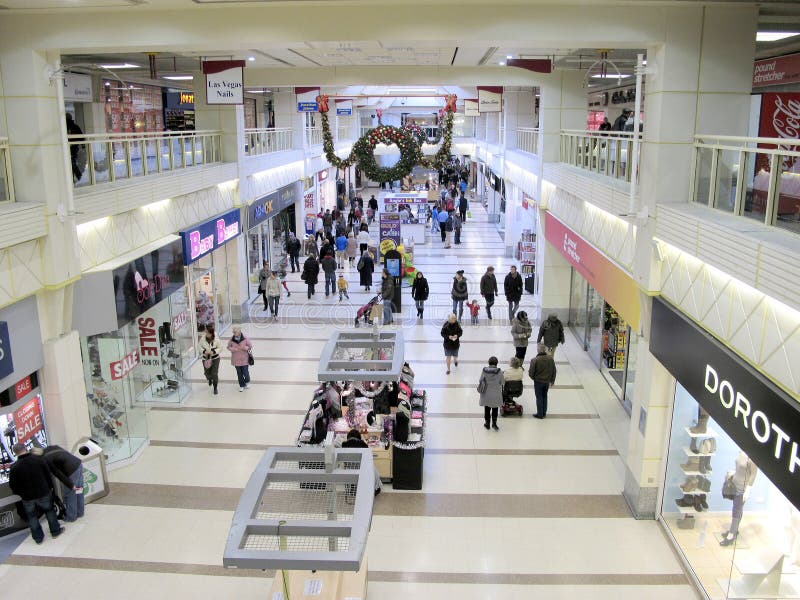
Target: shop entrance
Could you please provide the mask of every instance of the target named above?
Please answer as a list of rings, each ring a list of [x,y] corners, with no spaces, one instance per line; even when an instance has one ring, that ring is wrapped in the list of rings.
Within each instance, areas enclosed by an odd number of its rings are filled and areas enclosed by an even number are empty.
[[[200,332],[205,330],[206,326],[213,325],[219,334],[231,326],[232,320],[227,278],[227,251],[226,246],[222,246],[213,252],[204,256],[188,267],[190,276],[191,290],[194,298],[196,331]],[[215,267],[219,262],[219,268]]]
[[[282,273],[288,266],[288,260],[286,245],[290,232],[295,232],[295,205],[292,204],[270,218],[255,226],[248,231],[248,258],[250,289],[250,299],[258,297],[259,272],[266,261],[270,268]]]

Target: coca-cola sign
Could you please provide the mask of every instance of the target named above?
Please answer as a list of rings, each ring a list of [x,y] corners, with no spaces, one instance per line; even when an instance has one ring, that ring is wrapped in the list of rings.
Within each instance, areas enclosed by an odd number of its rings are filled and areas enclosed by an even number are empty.
[[[800,151],[800,97],[800,93],[781,92],[779,93],[766,93],[762,95],[761,111],[759,129],[759,137],[788,139],[794,142],[789,145],[780,147],[790,151]],[[782,166],[783,171],[792,171],[797,172],[800,165],[795,157],[785,155]],[[769,171],[769,156],[760,154],[757,161],[757,172],[761,170]],[[759,144],[759,147],[774,149],[775,145]]]

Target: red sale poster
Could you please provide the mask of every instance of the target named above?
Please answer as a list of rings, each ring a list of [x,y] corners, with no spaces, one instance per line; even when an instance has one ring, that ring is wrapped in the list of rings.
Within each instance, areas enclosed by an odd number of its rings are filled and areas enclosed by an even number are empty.
[[[13,420],[17,436],[17,442],[24,444],[43,430],[43,423],[40,404],[38,398],[34,398],[25,404],[19,409],[14,412]]]

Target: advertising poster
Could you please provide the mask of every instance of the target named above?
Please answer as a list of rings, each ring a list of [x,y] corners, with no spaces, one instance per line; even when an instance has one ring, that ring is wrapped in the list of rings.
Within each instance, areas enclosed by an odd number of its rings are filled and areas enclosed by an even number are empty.
[[[794,145],[785,146],[786,149],[794,152],[800,150],[800,93],[794,92],[762,93],[761,110],[759,125],[759,137],[790,139],[796,141]],[[785,156],[781,170],[796,173],[800,172],[800,162],[794,156]],[[756,175],[761,171],[769,172],[769,155],[761,154],[757,156],[756,167]],[[760,147],[771,147],[760,143]]]
[[[27,402],[13,414],[13,421],[18,443],[27,444],[30,440],[35,440],[36,444],[42,446],[46,445],[46,439],[44,439],[44,426],[41,408],[40,397],[38,396]]]
[[[399,213],[387,213],[383,212],[379,214],[379,251],[381,259],[386,252],[397,249],[401,242],[401,222]]]

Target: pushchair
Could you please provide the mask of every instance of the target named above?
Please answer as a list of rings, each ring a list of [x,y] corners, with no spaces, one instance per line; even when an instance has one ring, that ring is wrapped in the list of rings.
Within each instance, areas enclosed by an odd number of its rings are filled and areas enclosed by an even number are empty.
[[[503,405],[501,411],[502,416],[515,415],[523,416],[523,406],[515,402],[514,398],[521,397],[523,390],[523,382],[519,380],[506,381],[503,388]]]
[[[363,318],[365,324],[372,324],[372,315],[371,317],[372,310],[382,299],[381,295],[379,294],[374,297],[365,305],[358,309],[355,319],[355,327],[360,327],[360,320]]]

